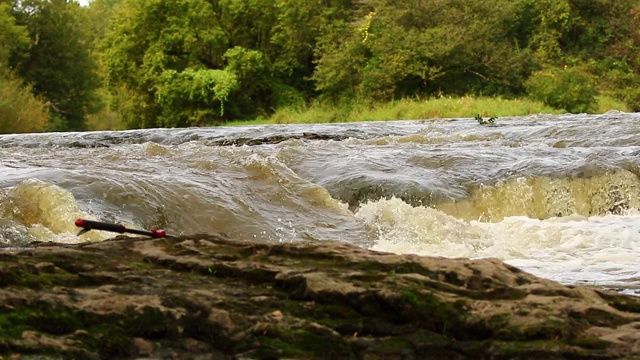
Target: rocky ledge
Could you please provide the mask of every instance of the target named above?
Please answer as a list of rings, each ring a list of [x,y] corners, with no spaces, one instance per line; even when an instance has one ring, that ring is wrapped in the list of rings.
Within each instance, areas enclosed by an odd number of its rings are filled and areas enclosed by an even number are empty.
[[[640,298],[581,287],[568,287],[534,276],[496,260],[447,259],[380,253],[336,243],[296,244],[265,244],[234,241],[217,236],[206,235],[175,238],[149,239],[119,237],[109,241],[76,245],[40,244],[29,249],[0,251],[0,355],[0,359],[118,359],[141,358],[168,359],[466,359],[615,359],[640,357]]]

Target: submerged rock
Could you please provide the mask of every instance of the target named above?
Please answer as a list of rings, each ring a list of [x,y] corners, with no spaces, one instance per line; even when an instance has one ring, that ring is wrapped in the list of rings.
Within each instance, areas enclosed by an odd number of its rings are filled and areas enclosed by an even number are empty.
[[[0,353],[12,358],[83,359],[118,359],[141,358],[168,359],[456,359],[603,359],[636,358],[640,356],[640,298],[583,287],[568,287],[529,274],[494,259],[480,260],[435,258],[381,253],[336,243],[296,244],[265,244],[234,241],[210,234],[177,238],[151,239],[119,237],[105,242],[76,245],[40,244],[33,248],[0,252]]]

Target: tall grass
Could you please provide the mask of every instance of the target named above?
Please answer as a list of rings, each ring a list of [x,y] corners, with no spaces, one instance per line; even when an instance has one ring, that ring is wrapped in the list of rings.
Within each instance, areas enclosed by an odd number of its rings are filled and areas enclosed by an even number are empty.
[[[251,121],[231,122],[227,125],[306,123],[350,122],[447,118],[469,118],[479,114],[484,117],[494,117],[521,116],[535,114],[554,114],[567,113],[562,109],[554,109],[540,102],[526,99],[511,99],[480,97],[441,97],[428,99],[405,99],[386,103],[366,104],[354,104],[339,107],[321,104],[314,104],[305,109],[289,108],[282,108],[278,110],[268,119],[262,118]],[[610,110],[629,111],[629,108],[622,103],[610,97],[600,96],[598,100],[597,112],[602,113]]]
[[[500,98],[470,97],[462,97],[456,98],[446,97],[424,100],[402,100],[373,106],[359,111],[356,115],[357,121],[376,120],[418,119],[453,118],[464,118],[473,117],[478,114],[485,116],[493,116],[497,117],[526,115],[538,113],[558,113],[561,112],[537,102],[519,99],[509,100]]]
[[[596,109],[596,113],[604,113],[613,110],[625,112],[632,112],[631,108],[623,102],[615,99],[615,98],[608,96],[596,96],[597,104]]]
[[[25,84],[19,79],[15,77],[9,71],[2,74],[0,72],[0,134],[13,133],[42,132],[47,129],[49,115],[47,109],[47,105],[40,99],[32,95],[31,87]]]
[[[470,118],[476,115],[500,117],[509,116],[521,116],[535,114],[561,114],[567,112],[562,109],[554,109],[540,102],[527,99],[508,99],[468,96],[470,97],[443,97],[427,99],[405,99],[386,103],[372,104],[355,104],[339,107],[320,104],[314,104],[306,109],[284,108],[277,110],[270,119],[261,118],[254,121],[231,122],[226,125],[275,124],[300,124],[342,122],[427,119],[448,118]],[[603,113],[611,110],[630,111],[628,107],[621,102],[606,96],[599,96],[598,100],[597,113]]]

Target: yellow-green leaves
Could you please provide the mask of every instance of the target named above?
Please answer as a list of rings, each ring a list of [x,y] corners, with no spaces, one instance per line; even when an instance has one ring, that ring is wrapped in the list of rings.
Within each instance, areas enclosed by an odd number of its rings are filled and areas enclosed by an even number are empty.
[[[575,67],[567,67],[559,68],[551,67],[535,73],[529,78],[526,84],[528,92],[533,99],[540,101],[547,105],[573,113],[578,113],[589,112],[595,109],[596,101],[595,96],[598,94],[593,77],[583,69]]]
[[[161,108],[160,120],[162,125],[168,126],[201,125],[211,121],[224,114],[224,105],[232,91],[236,89],[238,84],[236,76],[232,73],[222,70],[200,69],[188,68],[181,72],[174,70],[167,70],[161,73],[157,80],[155,97],[157,105]],[[215,111],[216,107],[220,111]]]
[[[27,29],[23,26],[16,25],[15,19],[11,14],[11,6],[6,3],[0,3],[0,67],[7,65],[10,55],[20,55],[15,52],[21,52],[25,51],[29,44]]]

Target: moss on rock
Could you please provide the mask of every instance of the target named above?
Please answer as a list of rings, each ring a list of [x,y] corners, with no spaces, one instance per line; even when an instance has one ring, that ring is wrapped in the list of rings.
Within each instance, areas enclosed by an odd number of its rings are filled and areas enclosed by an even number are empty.
[[[611,358],[636,356],[640,341],[627,336],[611,342],[616,332],[639,325],[640,299],[604,291],[571,288],[521,272],[496,260],[445,259],[384,254],[335,243],[293,244],[261,244],[231,240],[218,236],[204,235],[169,239],[118,238],[103,242],[78,245],[38,244],[31,249],[0,252],[0,352],[66,358],[136,358],[140,357],[223,358],[359,359],[464,358]],[[609,332],[591,331],[605,327]]]

